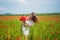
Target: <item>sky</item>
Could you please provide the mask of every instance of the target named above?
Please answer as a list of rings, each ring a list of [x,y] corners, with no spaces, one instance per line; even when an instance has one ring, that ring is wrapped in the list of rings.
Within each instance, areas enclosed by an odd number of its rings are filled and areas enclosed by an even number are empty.
[[[0,14],[9,13],[16,14],[29,13],[33,12],[38,13],[49,13],[60,12],[60,0],[0,0]]]

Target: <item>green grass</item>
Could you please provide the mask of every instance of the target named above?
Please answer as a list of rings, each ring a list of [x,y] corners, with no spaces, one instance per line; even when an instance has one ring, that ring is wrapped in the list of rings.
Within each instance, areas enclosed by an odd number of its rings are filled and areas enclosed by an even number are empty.
[[[59,22],[55,22],[54,20],[47,21],[47,22],[44,20],[40,21],[39,23],[35,23],[34,26],[30,27],[30,29],[29,40],[47,40],[45,39],[53,40],[57,38],[59,40],[60,40],[60,20]],[[7,20],[9,21],[4,20],[0,20],[0,40],[6,40],[9,36],[11,39],[12,40],[16,40],[18,36],[19,38],[20,36],[21,40],[24,40],[22,30],[21,31],[22,23],[17,19],[14,20],[13,21],[11,20]],[[5,27],[4,28],[4,26],[5,26]],[[56,33],[56,31],[57,31],[57,32]]]

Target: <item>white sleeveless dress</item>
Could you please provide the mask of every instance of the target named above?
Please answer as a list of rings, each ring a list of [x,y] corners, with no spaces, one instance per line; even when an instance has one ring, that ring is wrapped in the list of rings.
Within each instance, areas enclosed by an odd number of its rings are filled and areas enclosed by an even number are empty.
[[[27,28],[23,26],[22,25],[22,30],[24,35],[29,35],[30,28],[28,26]],[[26,20],[26,22],[29,26],[33,26],[34,23],[32,21],[28,20]]]

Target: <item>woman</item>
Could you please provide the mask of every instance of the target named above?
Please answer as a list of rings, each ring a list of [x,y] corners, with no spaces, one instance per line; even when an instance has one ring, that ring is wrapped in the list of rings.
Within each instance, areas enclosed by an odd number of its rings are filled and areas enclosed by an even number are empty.
[[[26,17],[24,17],[24,16],[20,18],[20,22],[21,20],[23,25],[22,28],[22,29],[24,36],[25,40],[28,40],[28,37],[30,29],[29,27],[33,26],[36,21],[37,23],[37,18],[35,14],[34,13],[33,11],[30,16]],[[26,27],[26,25],[27,25],[27,26]]]
[[[31,16],[31,18],[33,22],[37,22],[37,17],[34,12],[32,12],[30,18]]]
[[[37,17],[33,11],[30,16],[29,16],[27,21],[26,19],[26,23],[30,26],[28,27],[35,25],[33,24],[37,22]]]

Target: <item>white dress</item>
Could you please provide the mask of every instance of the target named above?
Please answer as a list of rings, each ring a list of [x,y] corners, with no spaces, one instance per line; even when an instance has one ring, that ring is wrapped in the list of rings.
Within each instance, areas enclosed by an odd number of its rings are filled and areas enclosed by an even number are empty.
[[[30,28],[28,26],[27,28],[23,26],[22,25],[22,30],[24,35],[29,35]],[[34,23],[32,21],[28,20],[26,20],[26,23],[31,26],[33,26]]]
[[[23,26],[22,25],[22,30],[24,35],[29,35],[29,31],[30,29]]]
[[[26,20],[26,22],[29,26],[33,26],[34,23],[30,20]]]

